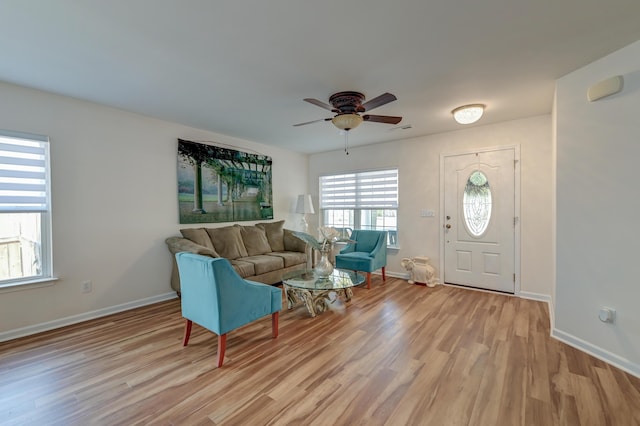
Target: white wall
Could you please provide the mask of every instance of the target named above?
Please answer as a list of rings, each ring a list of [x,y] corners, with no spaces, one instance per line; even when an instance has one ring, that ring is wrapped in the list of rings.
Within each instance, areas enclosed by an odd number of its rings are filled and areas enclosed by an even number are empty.
[[[309,164],[309,182],[315,205],[318,201],[318,177],[322,174],[389,167],[399,167],[399,237],[400,251],[389,250],[387,271],[402,275],[407,272],[400,265],[401,258],[422,255],[430,256],[432,265],[437,268],[440,262],[440,244],[439,235],[441,223],[438,217],[440,209],[440,194],[439,171],[441,154],[462,152],[485,147],[511,146],[519,145],[521,150],[521,288],[523,295],[549,300],[552,288],[552,209],[551,117],[547,115],[519,120],[492,125],[480,126],[458,131],[352,149],[348,157],[341,151],[310,155]],[[420,209],[435,210],[435,218],[420,217]],[[315,229],[318,225],[319,214],[315,214],[309,229]]]
[[[640,157],[640,120],[638,114],[640,103],[640,41],[558,80],[555,105],[557,128],[557,263],[554,336],[590,352],[640,376],[640,283],[638,277],[638,256],[640,252],[640,198],[638,164]],[[590,103],[586,94],[591,85],[615,75],[624,76],[624,88],[621,93]],[[598,321],[598,309],[603,306],[616,308],[617,316],[614,325]]]
[[[48,135],[51,141],[54,274],[60,278],[54,285],[8,292],[0,290],[0,341],[94,315],[174,296],[170,288],[171,257],[164,241],[168,236],[179,235],[180,228],[196,225],[179,225],[178,218],[176,170],[177,166],[177,138],[224,143],[271,156],[273,161],[274,216],[276,220],[285,219],[288,227],[296,227],[300,219],[292,210],[297,194],[306,192],[308,156],[261,144],[236,139],[70,98],[8,84],[0,83],[0,129]],[[93,292],[85,294],[80,291],[81,281],[93,281]]]

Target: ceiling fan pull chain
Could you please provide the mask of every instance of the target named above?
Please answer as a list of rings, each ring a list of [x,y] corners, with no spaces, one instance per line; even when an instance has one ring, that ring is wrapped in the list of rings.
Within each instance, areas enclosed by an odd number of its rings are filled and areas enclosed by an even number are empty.
[[[345,131],[345,154],[348,155],[349,155],[348,147],[349,135],[349,130]]]

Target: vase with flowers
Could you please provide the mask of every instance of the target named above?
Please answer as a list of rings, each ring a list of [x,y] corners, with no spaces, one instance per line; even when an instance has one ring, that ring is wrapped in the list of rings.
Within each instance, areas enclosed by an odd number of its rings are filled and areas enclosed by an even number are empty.
[[[318,228],[322,238],[318,239],[305,232],[293,232],[294,235],[304,241],[320,253],[320,260],[315,264],[314,271],[317,276],[321,278],[325,278],[331,275],[334,269],[333,264],[330,262],[329,257],[332,249],[333,243],[338,242],[354,242],[353,241],[342,237],[340,232],[334,228],[326,227]]]

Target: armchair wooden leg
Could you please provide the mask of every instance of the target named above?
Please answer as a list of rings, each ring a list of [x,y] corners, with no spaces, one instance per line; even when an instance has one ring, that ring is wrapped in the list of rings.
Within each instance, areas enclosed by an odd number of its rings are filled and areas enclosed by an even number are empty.
[[[382,270],[382,275],[383,281],[386,281],[385,267],[383,265]]]
[[[192,327],[192,321],[187,319],[185,319],[185,328],[184,333],[183,346],[187,346],[189,340]]]
[[[222,367],[226,348],[226,334],[223,334],[218,336],[218,353],[217,366],[218,368]]]
[[[279,316],[279,312],[276,312],[272,314],[272,336],[273,338],[277,338],[278,336],[278,326]]]
[[[367,289],[370,289],[371,287],[371,272],[367,272]]]

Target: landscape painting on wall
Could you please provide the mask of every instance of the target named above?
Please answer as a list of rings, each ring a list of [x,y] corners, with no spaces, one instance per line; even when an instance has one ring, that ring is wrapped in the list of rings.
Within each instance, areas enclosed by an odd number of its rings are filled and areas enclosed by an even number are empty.
[[[179,220],[181,224],[227,222],[273,219],[272,194],[272,159],[268,156],[250,153],[213,145],[178,139],[178,190]]]

